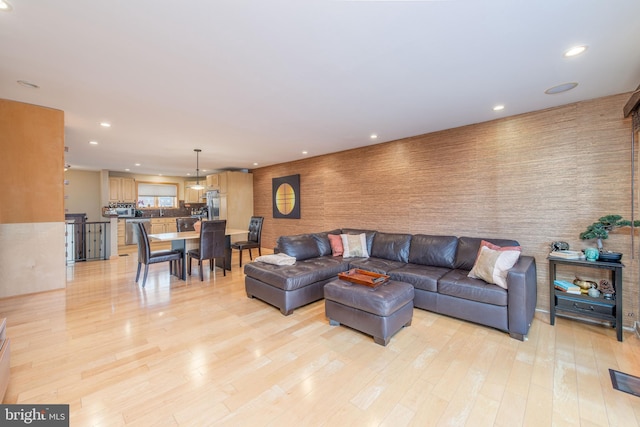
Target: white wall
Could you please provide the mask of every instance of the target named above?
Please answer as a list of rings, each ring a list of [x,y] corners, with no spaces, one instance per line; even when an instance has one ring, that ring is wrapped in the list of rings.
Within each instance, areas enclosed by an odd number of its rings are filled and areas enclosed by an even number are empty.
[[[65,173],[65,180],[69,182],[65,187],[65,214],[78,213],[87,213],[87,221],[104,221],[101,209],[101,177],[99,171],[86,171],[69,169]]]

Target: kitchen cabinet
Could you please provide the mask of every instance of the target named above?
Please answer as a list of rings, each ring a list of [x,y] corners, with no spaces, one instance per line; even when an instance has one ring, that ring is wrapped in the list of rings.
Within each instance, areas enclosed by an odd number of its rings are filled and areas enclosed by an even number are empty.
[[[136,194],[135,181],[133,178],[119,177],[109,177],[109,203],[135,203],[136,199]]]
[[[220,208],[219,219],[227,219],[227,228],[244,229],[248,229],[250,220],[254,213],[253,196],[253,174],[234,171],[227,171],[219,174],[220,194],[219,200]],[[246,235],[242,239],[238,238],[238,240],[246,240]]]
[[[207,190],[214,190],[219,189],[219,175],[217,174],[206,175],[206,184]]]
[[[168,218],[151,218],[151,234],[165,233],[172,232],[177,232],[176,217],[170,217]]]
[[[184,198],[185,203],[204,203],[203,197],[205,193],[205,190],[196,190],[188,186],[195,184],[194,182],[185,182],[185,200]]]
[[[117,238],[117,242],[118,246],[124,246],[125,244],[125,226],[126,220],[124,219],[118,219]]]
[[[248,175],[252,176],[252,174],[248,174],[240,172],[234,172],[228,171],[219,174],[219,183],[218,187],[220,194],[224,194],[228,193],[228,188],[229,188],[228,184],[231,179],[232,189],[238,182],[238,178],[236,178],[239,174],[244,175]],[[251,180],[251,187],[252,185],[252,178]]]
[[[206,191],[214,190],[218,190],[222,194],[228,192],[228,183],[230,174],[243,173],[239,172],[226,171],[218,174],[206,175]]]

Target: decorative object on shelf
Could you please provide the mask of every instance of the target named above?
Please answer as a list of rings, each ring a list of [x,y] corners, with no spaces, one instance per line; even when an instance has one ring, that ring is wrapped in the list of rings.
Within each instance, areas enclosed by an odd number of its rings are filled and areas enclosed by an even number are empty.
[[[597,298],[600,296],[600,292],[597,288],[593,287],[588,290],[588,294],[590,297]]]
[[[601,251],[599,254],[599,259],[600,261],[609,262],[620,262],[623,254],[622,253],[606,251]]]
[[[612,300],[615,293],[615,289],[613,285],[607,280],[606,279],[602,279],[599,283],[598,287],[600,291],[603,295],[605,299],[607,299]]]
[[[602,240],[607,239],[610,231],[616,228],[631,226],[632,222],[628,220],[624,220],[620,215],[605,215],[607,216],[600,217],[598,221],[588,226],[586,230],[580,234],[580,238],[584,240],[591,239],[597,239],[598,250],[602,251],[603,249]],[[633,222],[634,227],[640,227],[640,219]]]
[[[599,258],[599,253],[598,249],[591,247],[584,249],[585,256],[587,261],[595,261]]]
[[[196,169],[196,184],[189,187],[192,189],[195,190],[203,190],[205,187],[199,183],[199,153],[203,150],[199,149],[193,149],[196,153],[197,158]]]
[[[584,255],[583,253],[579,251],[565,250],[555,250],[550,253],[549,256],[552,257],[567,259],[584,259]]]
[[[573,284],[583,289],[587,290],[592,288],[597,287],[597,283],[592,281],[584,280],[581,279],[577,277],[576,278],[573,282]]]
[[[551,243],[551,248],[552,252],[555,251],[568,251],[570,248],[569,243],[562,241],[555,241]]]

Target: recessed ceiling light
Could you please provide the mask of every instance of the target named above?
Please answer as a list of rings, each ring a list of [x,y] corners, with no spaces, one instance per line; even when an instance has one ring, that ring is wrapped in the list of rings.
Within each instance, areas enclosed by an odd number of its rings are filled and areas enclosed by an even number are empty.
[[[504,110],[505,106],[503,105],[497,105],[493,107],[493,111],[500,111]]]
[[[376,134],[371,134],[370,137],[370,139],[377,139],[378,137],[378,135]]]
[[[185,175],[190,176],[191,176],[191,173],[188,173]]]
[[[304,155],[307,155],[308,153],[308,151],[302,151],[303,156]]]
[[[135,163],[135,166],[141,166],[141,164],[139,163]]]
[[[580,46],[575,46],[566,51],[564,54],[565,57],[571,57],[579,55],[583,53],[589,48],[585,45],[578,45]]]
[[[0,0],[0,11],[8,12],[12,10],[12,6],[11,5],[8,1],[4,0]]]
[[[31,89],[38,89],[39,87],[39,86],[33,83],[26,81],[22,80],[18,80],[17,83],[22,86]]]
[[[565,92],[574,89],[579,84],[575,82],[569,82],[571,83],[566,83],[549,88],[549,89],[545,90],[545,94],[557,94]]]
[[[96,141],[89,141],[89,144],[94,145],[98,145],[98,142]]]
[[[107,122],[102,122],[101,121],[100,126],[107,128],[110,128],[111,126],[111,124]]]
[[[253,166],[258,166],[259,165],[256,161],[255,163],[254,161]]]

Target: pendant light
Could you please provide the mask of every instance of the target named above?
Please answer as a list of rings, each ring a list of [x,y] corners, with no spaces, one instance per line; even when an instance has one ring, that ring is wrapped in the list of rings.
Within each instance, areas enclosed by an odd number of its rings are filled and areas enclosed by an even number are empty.
[[[196,169],[196,184],[189,187],[192,189],[197,190],[203,190],[204,186],[199,184],[199,154],[201,151],[201,149],[193,149],[196,153],[197,158]]]

